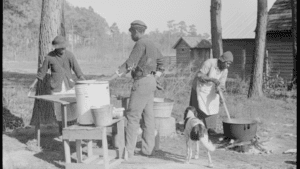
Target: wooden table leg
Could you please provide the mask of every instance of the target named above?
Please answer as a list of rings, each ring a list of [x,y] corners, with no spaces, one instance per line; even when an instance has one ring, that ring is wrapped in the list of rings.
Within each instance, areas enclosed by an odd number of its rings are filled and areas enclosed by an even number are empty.
[[[67,163],[71,163],[70,150],[69,140],[67,140],[63,139],[64,150],[65,158],[65,162]],[[62,122],[62,129],[66,128],[67,126],[67,107],[66,105],[62,105],[61,103]]]
[[[65,161],[67,163],[71,163],[71,159],[70,150],[69,140],[63,140],[64,147]]]
[[[80,140],[76,140],[76,147],[77,159],[77,163],[82,163],[82,151],[81,140],[79,139]]]
[[[103,127],[102,132],[102,142],[103,154],[104,164],[104,168],[107,169],[109,168],[109,162],[108,151],[107,136],[106,127]]]
[[[35,136],[37,140],[37,146],[40,151],[40,133],[41,135],[40,130],[41,116],[39,112],[37,115],[38,118],[37,121],[35,125]]]
[[[160,136],[158,130],[155,130],[155,145],[154,150],[159,150],[160,148]]]
[[[67,105],[61,105],[62,119],[62,128],[68,127],[67,126]]]
[[[119,159],[121,159],[124,151],[125,145],[125,139],[124,135],[125,137],[124,128],[124,118],[122,118],[117,124],[117,130],[118,136],[117,140],[118,139]]]
[[[92,157],[93,155],[93,141],[91,140],[89,140],[87,145],[88,149],[88,157]]]

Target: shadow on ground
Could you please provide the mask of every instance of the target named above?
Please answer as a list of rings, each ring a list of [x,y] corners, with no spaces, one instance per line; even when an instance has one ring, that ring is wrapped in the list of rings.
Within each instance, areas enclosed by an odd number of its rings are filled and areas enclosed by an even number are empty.
[[[57,139],[59,135],[58,129],[58,125],[41,125],[41,149],[38,149],[37,145],[37,141],[35,135],[35,128],[31,126],[27,126],[26,128],[20,128],[13,130],[9,132],[3,132],[5,135],[15,139],[24,144],[24,148],[30,151],[35,152],[34,156],[44,161],[53,165],[58,168],[65,168],[64,149],[62,140]],[[76,154],[76,144],[74,141],[70,141],[70,148],[71,152],[70,152],[72,157],[71,160],[72,163],[76,163],[76,157],[73,156],[72,155]],[[97,148],[102,147],[102,140],[93,140],[93,148]],[[109,134],[107,137],[109,148],[110,150],[112,147],[112,138]],[[83,140],[82,144],[87,144],[86,140]],[[84,149],[83,155],[87,155]],[[84,148],[87,145],[83,145]]]
[[[285,161],[285,163],[293,165],[297,165],[297,161]]]
[[[147,156],[141,153],[141,151],[136,152],[135,155],[148,157],[149,158],[153,158],[169,161],[180,163],[183,163],[185,158],[183,155],[174,154],[166,151],[161,150],[158,150],[154,151],[154,152],[152,156]],[[138,143],[137,141],[137,146],[135,146],[139,149],[141,149],[142,143],[140,140]]]

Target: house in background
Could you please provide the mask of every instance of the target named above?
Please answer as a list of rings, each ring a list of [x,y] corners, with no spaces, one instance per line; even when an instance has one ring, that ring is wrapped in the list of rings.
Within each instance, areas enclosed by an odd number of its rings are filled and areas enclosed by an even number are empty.
[[[292,22],[291,5],[290,0],[277,0],[270,9],[268,13],[268,18],[266,40],[266,52],[264,64],[264,74],[271,76],[277,75],[287,80],[291,80],[293,71],[293,56],[292,47],[293,43],[292,32]],[[222,26],[223,52],[230,51],[235,55],[233,63],[229,68],[229,72],[228,77],[232,78],[237,77],[248,80],[251,76],[255,49],[255,32],[257,16],[257,11],[252,11],[233,16],[231,20]],[[181,37],[175,44],[173,47],[176,51],[176,65],[187,65],[193,60],[197,60],[196,65],[211,57],[211,41],[203,39],[199,37]],[[242,3],[253,3],[248,1]]]
[[[173,48],[176,49],[176,67],[185,66],[192,62],[194,63],[193,67],[199,67],[202,62],[207,59],[211,57],[211,46],[212,46],[210,41],[202,38],[200,37],[182,37],[178,39],[178,41],[174,44]]]
[[[273,76],[278,75],[286,80],[291,80],[293,71],[292,37],[291,30],[292,23],[291,20],[291,7],[290,0],[277,0],[269,11],[268,14],[267,33],[266,38],[266,52],[264,66],[264,73]],[[238,76],[242,78],[248,79],[252,72],[252,68],[255,49],[255,32],[257,15],[255,10],[251,14],[249,13],[236,16],[229,22],[224,24],[224,28],[222,33],[223,43],[223,51],[231,51],[234,56],[234,61],[229,70],[229,77],[234,77]]]
[[[268,65],[270,69],[267,72],[271,75],[279,74],[278,75],[286,80],[291,80],[292,78],[293,70],[294,66],[293,47],[292,24],[292,19],[291,0],[277,0],[269,11],[268,14],[267,37],[266,49],[268,52]]]

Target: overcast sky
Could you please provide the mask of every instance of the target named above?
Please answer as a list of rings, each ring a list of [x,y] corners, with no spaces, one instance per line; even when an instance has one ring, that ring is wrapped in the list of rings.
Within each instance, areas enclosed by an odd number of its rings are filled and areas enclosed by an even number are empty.
[[[110,26],[115,22],[116,22],[121,32],[128,32],[130,24],[133,20],[141,20],[145,22],[148,27],[146,33],[157,29],[161,32],[168,29],[166,21],[173,20],[177,23],[184,20],[187,26],[194,24],[196,27],[198,33],[206,33],[210,34],[210,0],[66,0],[74,6],[89,8],[90,5],[94,10],[94,11],[104,18]],[[221,17],[222,27],[224,30],[224,25],[229,24],[233,17],[243,15],[256,15],[257,7],[257,0],[222,0],[222,10]],[[270,9],[276,0],[268,0],[268,9]]]

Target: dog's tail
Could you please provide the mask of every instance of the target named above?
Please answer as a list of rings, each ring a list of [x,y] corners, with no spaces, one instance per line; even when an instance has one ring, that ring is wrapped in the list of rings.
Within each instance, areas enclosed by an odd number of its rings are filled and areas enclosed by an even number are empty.
[[[212,143],[208,138],[208,135],[206,134],[204,134],[204,136],[200,138],[200,140],[206,149],[210,151],[215,151],[216,148],[215,147]]]

